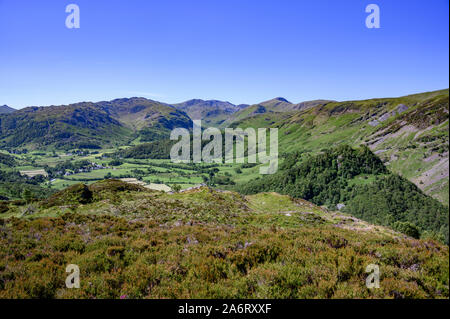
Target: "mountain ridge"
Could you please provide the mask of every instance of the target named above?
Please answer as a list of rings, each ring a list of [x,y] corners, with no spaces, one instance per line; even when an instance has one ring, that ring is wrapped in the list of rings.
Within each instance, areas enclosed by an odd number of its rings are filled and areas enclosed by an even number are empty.
[[[169,105],[143,98],[125,98],[110,101],[92,102],[82,102],[66,105],[38,107],[34,106],[24,108],[8,114],[2,114],[0,118],[0,147],[18,147],[28,144],[32,144],[34,148],[52,145],[59,147],[74,147],[91,144],[95,149],[105,145],[121,145],[133,138],[144,136],[168,136],[172,128],[179,127],[192,128],[192,122],[187,114]]]
[[[235,105],[226,101],[212,100],[192,99],[187,101],[179,103],[171,104],[176,108],[185,112],[189,115],[191,119],[196,120],[202,119],[206,124],[213,125],[219,125],[225,121],[230,115],[247,106],[245,104]]]

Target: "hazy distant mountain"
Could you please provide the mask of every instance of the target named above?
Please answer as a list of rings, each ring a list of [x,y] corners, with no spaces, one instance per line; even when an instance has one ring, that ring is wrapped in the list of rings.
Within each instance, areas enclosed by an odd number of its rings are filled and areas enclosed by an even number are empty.
[[[191,119],[195,120],[200,119],[206,124],[213,125],[218,125],[222,123],[232,114],[248,106],[247,104],[235,105],[229,102],[225,102],[217,100],[209,100],[193,99],[177,104],[173,104],[176,108],[183,111],[187,113]]]
[[[8,114],[16,111],[17,110],[10,107],[7,105],[3,105],[1,106],[0,107],[0,114]]]

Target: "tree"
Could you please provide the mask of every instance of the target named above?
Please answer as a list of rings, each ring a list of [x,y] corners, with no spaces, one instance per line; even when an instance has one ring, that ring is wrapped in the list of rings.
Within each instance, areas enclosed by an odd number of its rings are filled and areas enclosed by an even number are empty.
[[[33,195],[29,188],[25,188],[22,193],[22,198],[28,203],[30,202],[33,197]]]
[[[413,223],[405,222],[398,221],[393,224],[393,228],[398,231],[416,239],[419,239],[420,237],[420,232],[416,225],[412,224]]]

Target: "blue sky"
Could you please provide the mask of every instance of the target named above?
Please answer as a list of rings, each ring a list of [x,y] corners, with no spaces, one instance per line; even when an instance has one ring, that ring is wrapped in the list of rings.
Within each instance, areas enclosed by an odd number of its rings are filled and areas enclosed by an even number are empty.
[[[0,105],[5,104],[18,108],[33,105],[65,104],[74,102],[108,100],[121,97],[141,96],[169,103],[174,103],[193,98],[228,100],[233,103],[254,103],[280,96],[294,102],[320,98],[342,100],[397,96],[449,87],[449,0],[367,0],[316,0],[312,1],[290,0],[186,0],[182,1],[120,0],[29,0],[0,0]],[[380,7],[381,29],[368,29],[365,25],[366,14],[365,7],[373,2]],[[67,29],[65,6],[71,3],[80,5],[81,29]]]

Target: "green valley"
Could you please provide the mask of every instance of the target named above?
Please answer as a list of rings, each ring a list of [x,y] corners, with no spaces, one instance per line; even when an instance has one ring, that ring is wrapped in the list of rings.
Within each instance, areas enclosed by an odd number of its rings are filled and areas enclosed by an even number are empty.
[[[339,102],[327,100],[306,101],[297,104],[278,98],[252,105],[235,105],[215,100],[208,101],[196,99],[172,105],[142,98],[119,99],[94,103],[84,102],[62,106],[34,107],[0,113],[0,298],[165,298],[449,298],[448,253],[449,231],[448,196],[448,116],[449,89],[401,97]],[[200,117],[205,125],[219,128],[278,128],[280,169],[273,175],[260,175],[258,163],[175,163],[170,160],[170,151],[175,141],[169,139],[171,130],[178,127],[192,131],[193,120]],[[79,264],[86,279],[79,290],[63,290],[64,264]],[[365,267],[373,262],[382,268],[382,289],[370,290],[365,285]]]

